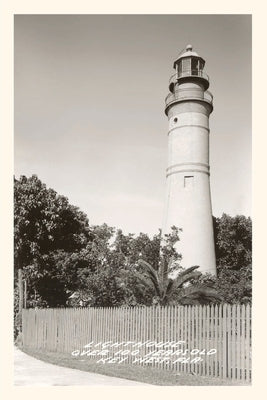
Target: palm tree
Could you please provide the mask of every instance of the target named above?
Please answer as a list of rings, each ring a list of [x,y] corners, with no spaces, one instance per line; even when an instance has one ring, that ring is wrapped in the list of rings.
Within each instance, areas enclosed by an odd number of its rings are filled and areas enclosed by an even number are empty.
[[[221,300],[221,297],[214,288],[202,283],[196,283],[193,285],[188,285],[189,282],[198,281],[202,274],[197,270],[200,266],[193,266],[182,271],[174,278],[167,277],[172,263],[171,259],[168,264],[163,262],[162,262],[157,272],[149,263],[141,259],[137,262],[143,269],[143,273],[134,270],[134,274],[142,284],[151,289],[154,293],[159,305],[167,305],[175,302],[183,305],[204,304],[216,300],[216,301]]]

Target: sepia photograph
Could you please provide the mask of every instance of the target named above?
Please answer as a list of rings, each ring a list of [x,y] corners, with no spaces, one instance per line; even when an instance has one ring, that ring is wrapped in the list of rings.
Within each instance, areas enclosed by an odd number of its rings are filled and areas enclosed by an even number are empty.
[[[252,14],[15,14],[14,19],[14,311],[14,386],[251,386],[253,378],[252,363],[252,207]]]

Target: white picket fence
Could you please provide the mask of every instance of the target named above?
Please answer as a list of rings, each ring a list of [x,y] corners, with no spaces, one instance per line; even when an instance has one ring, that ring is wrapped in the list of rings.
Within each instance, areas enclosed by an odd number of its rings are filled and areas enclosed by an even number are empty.
[[[119,356],[122,363],[130,363],[156,367],[163,369],[174,369],[180,372],[194,373],[199,375],[226,378],[233,380],[247,382],[251,382],[251,305],[218,305],[214,306],[177,306],[155,307],[136,307],[132,308],[122,307],[92,308],[24,309],[22,319],[23,344],[25,348],[39,349],[79,355],[84,351],[84,356],[98,360],[102,357],[91,352],[83,347],[90,342],[99,345],[94,349],[100,349],[104,342],[111,360]],[[156,357],[147,357],[148,353],[159,350],[170,350],[177,353],[166,356],[162,353]],[[119,349],[125,352],[118,355]]]

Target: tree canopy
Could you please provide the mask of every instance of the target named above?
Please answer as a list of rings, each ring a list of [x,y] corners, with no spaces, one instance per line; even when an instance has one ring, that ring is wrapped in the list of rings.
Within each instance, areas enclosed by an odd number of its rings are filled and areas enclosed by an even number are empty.
[[[76,207],[70,205],[67,198],[58,194],[52,189],[48,189],[45,184],[41,182],[35,174],[29,178],[21,176],[19,180],[15,179],[14,186],[14,262],[15,268],[22,268],[34,262],[42,256],[51,252],[51,251],[61,249],[69,252],[81,249],[90,238],[89,223],[86,215]]]
[[[239,215],[232,217],[224,213],[221,218],[214,218],[215,246],[217,267],[219,270],[224,266],[228,266],[233,270],[239,270],[252,263],[252,222],[250,217],[246,217],[242,215]]]
[[[216,255],[216,260],[218,277],[214,282],[214,287],[216,287],[221,294],[225,303],[246,303],[251,302],[252,296],[252,223],[251,218],[240,215],[232,217],[224,213],[221,218],[214,218],[215,247]]]
[[[71,269],[64,275],[65,270],[60,270],[58,261],[63,258],[65,259],[80,251],[91,239],[87,216],[76,207],[70,204],[67,198],[58,194],[52,189],[46,187],[37,176],[34,175],[28,178],[22,175],[19,179],[14,178],[14,270],[20,269],[24,270],[24,277],[27,281],[27,286],[30,303],[32,296],[40,304],[45,305],[49,304],[54,305],[65,304],[67,296],[66,291],[67,283],[72,275]]]

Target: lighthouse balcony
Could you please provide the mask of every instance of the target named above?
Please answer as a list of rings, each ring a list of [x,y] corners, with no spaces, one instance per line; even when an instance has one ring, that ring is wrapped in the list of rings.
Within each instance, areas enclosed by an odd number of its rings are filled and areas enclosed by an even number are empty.
[[[175,87],[177,83],[182,82],[189,79],[192,80],[201,80],[206,90],[209,86],[209,77],[203,70],[197,69],[186,69],[188,70],[178,71],[173,75],[171,77],[169,80],[169,88],[170,92],[174,92]]]
[[[203,101],[209,103],[212,107],[213,109],[213,95],[207,90],[208,91],[198,90],[199,91],[194,90],[194,93],[190,92],[186,90],[181,90],[177,89],[179,90],[174,91],[174,93],[169,93],[165,99],[165,113],[169,107],[174,103],[191,100],[189,101]]]

